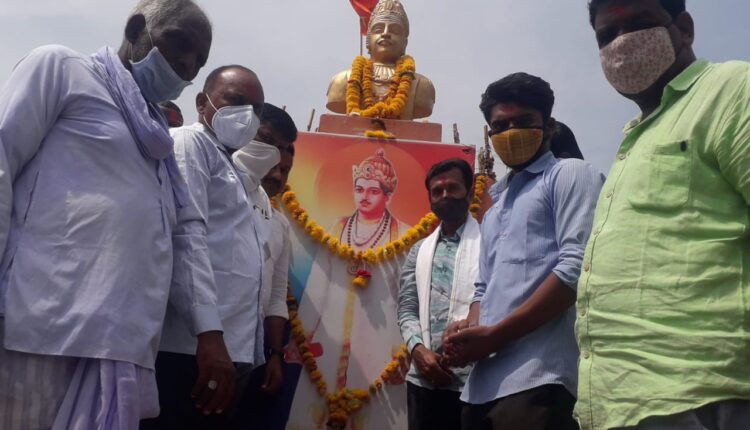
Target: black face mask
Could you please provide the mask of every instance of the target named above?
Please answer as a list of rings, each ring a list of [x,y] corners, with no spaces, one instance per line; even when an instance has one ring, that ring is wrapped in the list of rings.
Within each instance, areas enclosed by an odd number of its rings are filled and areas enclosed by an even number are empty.
[[[441,221],[456,222],[463,220],[467,215],[469,207],[469,201],[465,198],[457,199],[459,198],[444,198],[436,203],[431,203],[431,210]]]

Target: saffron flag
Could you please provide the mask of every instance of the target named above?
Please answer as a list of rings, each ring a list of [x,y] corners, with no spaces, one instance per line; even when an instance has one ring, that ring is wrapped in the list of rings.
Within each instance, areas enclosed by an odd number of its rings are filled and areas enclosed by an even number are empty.
[[[378,2],[378,0],[350,0],[350,2],[358,16],[360,17],[361,35],[367,35],[367,29],[370,19],[372,13],[374,9]]]

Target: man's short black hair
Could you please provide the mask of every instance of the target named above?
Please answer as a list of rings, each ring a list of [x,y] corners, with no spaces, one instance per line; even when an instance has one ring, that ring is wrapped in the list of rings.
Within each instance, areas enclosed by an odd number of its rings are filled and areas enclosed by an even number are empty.
[[[238,69],[249,73],[254,76],[258,76],[253,71],[246,67],[239,65],[234,64],[230,65],[221,66],[213,70],[207,77],[203,88],[203,92],[206,92],[212,88],[218,78],[224,71],[232,69]]]
[[[483,95],[479,107],[483,113],[487,122],[490,122],[492,109],[499,103],[514,103],[525,107],[532,108],[539,111],[545,121],[550,118],[555,99],[554,94],[549,84],[541,78],[527,74],[528,73],[519,72],[507,76],[489,85]]]
[[[662,7],[664,9],[675,19],[681,13],[686,11],[686,0],[659,0]],[[588,6],[591,26],[593,27],[595,22],[597,12],[600,6],[612,0],[591,0]]]
[[[298,135],[298,131],[294,122],[290,115],[282,109],[270,103],[265,103],[261,119],[261,123],[266,123],[283,138],[293,144],[297,139]],[[294,149],[293,145],[290,145],[290,154],[294,156]]]
[[[469,163],[464,160],[456,158],[452,158],[437,163],[431,167],[425,180],[425,186],[428,192],[430,191],[430,182],[436,176],[454,169],[458,169],[460,172],[467,190],[471,190],[474,180],[474,176],[473,171]]]

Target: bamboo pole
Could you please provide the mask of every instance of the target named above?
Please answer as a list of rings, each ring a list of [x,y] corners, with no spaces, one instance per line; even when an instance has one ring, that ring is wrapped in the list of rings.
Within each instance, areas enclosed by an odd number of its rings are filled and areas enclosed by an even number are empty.
[[[307,130],[309,133],[312,128],[313,123],[316,111],[314,108],[313,108],[310,115],[309,121],[307,126]]]

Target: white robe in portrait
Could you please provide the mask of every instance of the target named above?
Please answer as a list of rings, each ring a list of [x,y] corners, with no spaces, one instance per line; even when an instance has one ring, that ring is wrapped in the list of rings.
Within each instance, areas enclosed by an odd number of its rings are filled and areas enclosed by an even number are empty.
[[[311,351],[315,354],[318,367],[328,385],[329,392],[337,391],[338,371],[346,327],[346,309],[350,294],[354,294],[350,339],[351,350],[346,375],[346,386],[351,389],[366,389],[380,374],[403,342],[397,322],[396,312],[400,271],[405,259],[405,253],[387,262],[368,267],[373,276],[366,289],[352,289],[353,276],[350,272],[350,263],[333,254],[326,248],[320,247],[315,257],[299,307],[299,317],[310,339]],[[388,386],[350,421],[350,429],[374,429],[406,428],[406,394],[405,385]],[[327,409],[325,399],[318,394],[315,385],[310,381],[307,371],[303,371],[298,384],[290,418],[288,429],[326,429]],[[408,230],[409,226],[392,216],[393,225],[373,247],[374,249],[400,237]],[[343,218],[332,232],[341,238],[348,218]]]

